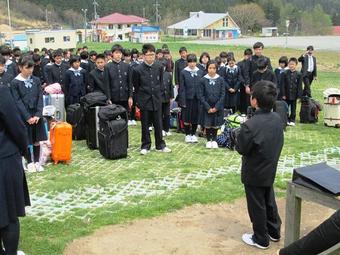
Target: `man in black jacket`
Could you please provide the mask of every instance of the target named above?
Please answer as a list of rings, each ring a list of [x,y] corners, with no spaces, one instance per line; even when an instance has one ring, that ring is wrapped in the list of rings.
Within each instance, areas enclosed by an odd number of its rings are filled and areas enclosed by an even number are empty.
[[[312,55],[314,50],[313,46],[308,46],[305,54],[299,57],[298,61],[302,63],[302,67],[301,72],[302,73],[304,86],[303,95],[304,96],[312,97],[311,92],[311,85],[313,81],[317,79],[317,71],[316,58]]]
[[[241,180],[244,185],[247,201],[248,211],[253,227],[254,234],[243,234],[242,239],[246,244],[254,246],[261,249],[267,249],[269,246],[269,240],[275,241],[279,241],[280,235],[281,220],[279,216],[274,193],[273,185],[276,173],[278,162],[284,141],[282,121],[279,115],[272,111],[277,95],[276,85],[269,81],[261,81],[253,85],[251,99],[251,106],[256,109],[254,116],[243,124],[236,138],[236,149],[242,156]]]
[[[154,128],[155,136],[156,150],[160,152],[172,152],[166,145],[162,135],[162,102],[163,80],[163,66],[159,62],[155,62],[155,47],[151,44],[144,44],[143,46],[144,62],[133,69],[132,81],[135,89],[137,101],[137,105],[140,109],[141,113],[142,137],[141,154],[145,155],[150,152],[151,146],[151,142],[149,130],[149,124],[152,123]]]
[[[55,83],[59,83],[62,87],[64,90],[64,78],[65,74],[69,67],[65,64],[62,61],[63,54],[61,50],[56,50],[53,54],[53,59],[54,63],[51,65],[47,65],[44,67],[46,70],[47,75],[46,80],[47,85],[49,85]]]
[[[104,54],[100,54],[96,56],[95,67],[89,74],[88,86],[87,90],[90,92],[99,91],[105,94],[106,92],[104,80],[104,76],[105,64],[106,64],[105,60],[105,56]]]
[[[187,49],[185,47],[181,47],[179,50],[179,55],[180,53],[181,58],[176,61],[175,64],[175,73],[174,71],[175,79],[175,85],[178,86],[180,81],[180,76],[181,72],[187,65]]]

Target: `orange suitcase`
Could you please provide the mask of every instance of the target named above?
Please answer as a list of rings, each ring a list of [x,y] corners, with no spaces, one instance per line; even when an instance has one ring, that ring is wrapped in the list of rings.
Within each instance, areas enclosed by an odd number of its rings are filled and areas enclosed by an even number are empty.
[[[52,152],[51,157],[54,162],[54,164],[56,164],[61,161],[68,163],[71,159],[72,141],[72,125],[69,124],[65,122],[58,122],[52,124],[50,132],[50,139],[52,148]]]

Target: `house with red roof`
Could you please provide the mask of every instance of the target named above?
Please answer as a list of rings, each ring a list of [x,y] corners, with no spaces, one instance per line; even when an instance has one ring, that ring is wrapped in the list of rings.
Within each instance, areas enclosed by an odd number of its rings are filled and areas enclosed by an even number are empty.
[[[131,36],[133,26],[139,26],[148,25],[149,20],[144,18],[133,15],[127,15],[119,13],[112,13],[112,14],[97,19],[91,22],[96,36],[98,37],[98,41],[110,42],[119,41],[129,41]]]
[[[333,26],[333,35],[340,36],[340,26]]]

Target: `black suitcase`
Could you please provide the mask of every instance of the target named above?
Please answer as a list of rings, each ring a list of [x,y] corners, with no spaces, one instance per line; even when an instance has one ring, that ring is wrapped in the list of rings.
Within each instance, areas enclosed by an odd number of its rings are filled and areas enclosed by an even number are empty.
[[[306,96],[301,98],[301,103],[300,118],[300,122],[303,123],[314,123],[318,122],[318,116],[320,109],[321,111],[321,106],[318,102],[313,99]]]
[[[94,106],[96,107],[91,107],[85,112],[86,132],[86,142],[89,149],[97,149],[99,146],[98,134],[99,128],[99,119],[98,114],[101,107],[99,106]]]
[[[80,99],[80,102],[86,112],[89,108],[96,106],[104,106],[106,105],[107,99],[106,95],[101,92],[92,92],[87,94]]]
[[[119,118],[115,120],[106,121],[100,120],[100,131],[98,132],[99,144],[99,150],[102,156],[103,156],[107,159],[118,159],[127,157],[128,141],[128,125],[126,119],[122,118]]]
[[[283,127],[285,131],[287,125],[288,119],[288,106],[286,102],[284,101],[279,100],[275,102],[274,109],[273,108],[274,112],[275,112],[279,114],[283,123]]]
[[[67,107],[67,111],[66,120],[68,123],[72,125],[72,138],[75,140],[81,140],[85,139],[85,122],[84,113],[83,109],[80,104],[72,104]]]

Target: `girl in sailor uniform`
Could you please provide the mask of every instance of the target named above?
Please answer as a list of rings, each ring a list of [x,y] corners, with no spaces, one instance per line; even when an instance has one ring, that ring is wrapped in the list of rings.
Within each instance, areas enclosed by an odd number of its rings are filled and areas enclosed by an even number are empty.
[[[200,124],[205,127],[206,131],[207,141],[206,148],[212,149],[218,148],[216,140],[217,135],[217,131],[224,121],[224,112],[225,86],[225,81],[221,76],[217,74],[218,65],[216,61],[209,61],[207,65],[207,69],[208,73],[201,79],[201,100],[202,108],[201,115]]]
[[[199,116],[200,104],[200,80],[203,76],[203,72],[196,66],[197,58],[195,54],[189,54],[187,57],[187,66],[181,71],[180,75],[180,79],[178,99],[179,104],[182,109],[182,118],[184,122],[185,135],[185,142],[190,143],[197,143],[198,140],[195,134],[197,129]]]
[[[197,66],[203,73],[203,75],[206,75],[207,73],[207,64],[210,60],[210,56],[209,53],[205,52],[203,52],[200,57],[199,60],[199,64]]]
[[[47,140],[47,136],[42,117],[43,105],[43,98],[40,79],[36,76],[32,76],[34,66],[34,62],[31,56],[24,56],[19,59],[18,65],[20,72],[11,83],[11,92],[18,108],[22,118],[26,125],[28,137],[29,147],[27,150],[25,157],[29,164],[27,169],[34,171],[43,171],[43,168],[39,164],[40,150],[40,146],[39,142]],[[36,166],[32,166],[33,160],[36,162]]]
[[[70,60],[70,65],[71,67],[66,71],[65,76],[65,87],[64,92],[65,90],[66,105],[68,105],[75,104],[80,102],[80,98],[86,94],[87,78],[87,74],[86,70],[81,67],[80,66],[80,57],[78,56],[72,56]]]

